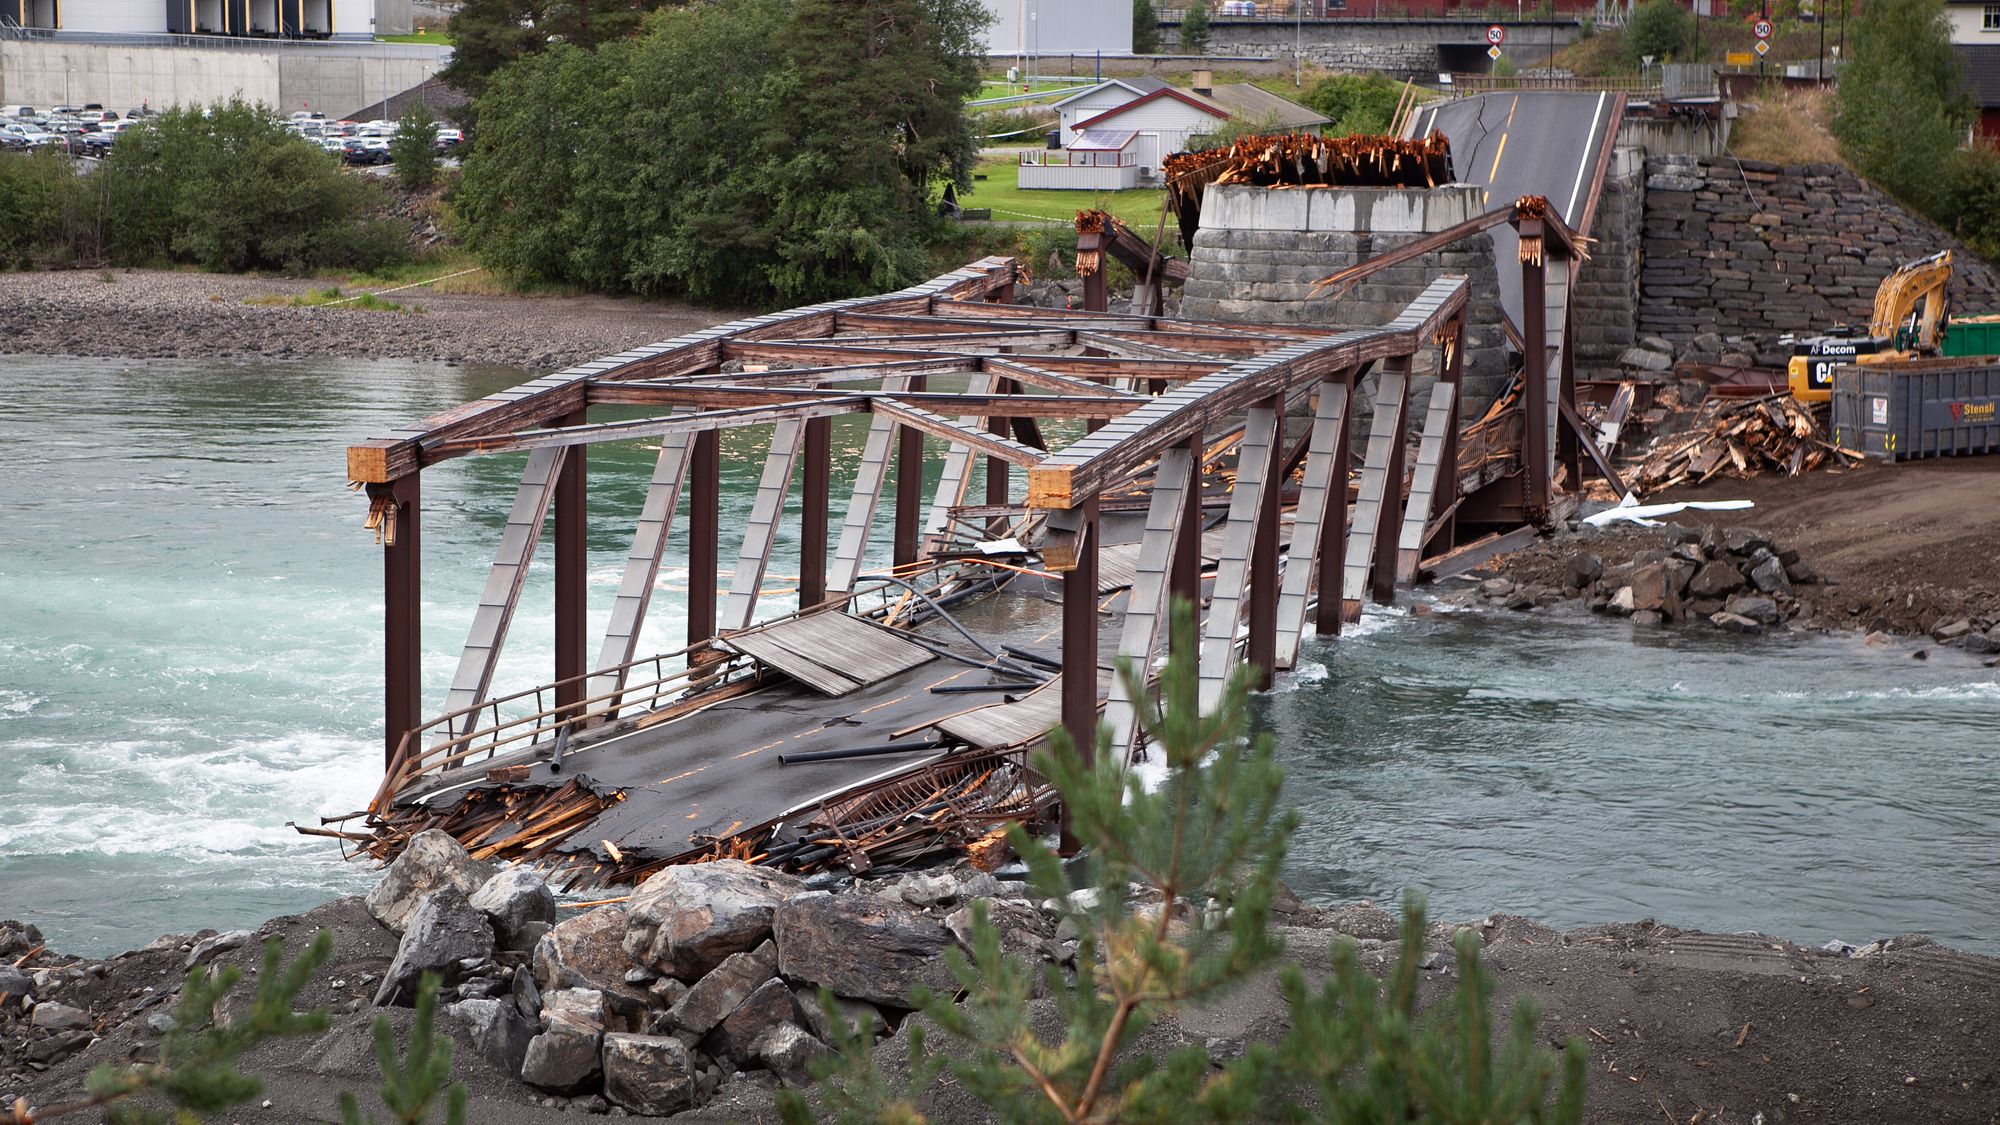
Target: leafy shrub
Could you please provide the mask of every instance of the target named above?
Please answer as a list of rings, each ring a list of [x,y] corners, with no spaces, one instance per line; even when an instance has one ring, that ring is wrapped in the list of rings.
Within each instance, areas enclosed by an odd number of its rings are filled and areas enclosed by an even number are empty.
[[[28,268],[45,262],[64,241],[66,205],[75,192],[76,175],[71,160],[50,148],[24,153],[0,153],[0,269]]]
[[[1401,85],[1379,73],[1364,75],[1334,75],[1317,80],[1301,96],[1302,103],[1332,120],[1333,124],[1327,127],[1328,135],[1382,134],[1388,130],[1401,95]]]
[[[215,270],[353,268],[372,269],[408,256],[407,239],[377,216],[383,205],[381,185],[347,174],[319,148],[285,130],[271,112],[234,99],[212,107],[174,109],[149,119],[144,127],[123,132],[97,173],[106,254],[121,263],[184,262]]]
[[[1159,50],[1159,24],[1157,10],[1150,0],[1133,0],[1133,53],[1139,55],[1156,54]]]
[[[1948,167],[1970,121],[1970,106],[1960,82],[1941,0],[1875,0],[1859,9],[1850,32],[1852,48],[1838,87],[1834,133],[1857,170],[1900,200],[1933,217],[1947,222],[1944,168]]]

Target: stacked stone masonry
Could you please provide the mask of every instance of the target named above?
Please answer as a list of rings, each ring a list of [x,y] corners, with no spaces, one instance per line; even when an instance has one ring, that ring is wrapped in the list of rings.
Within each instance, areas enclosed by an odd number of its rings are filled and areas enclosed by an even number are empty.
[[[1576,320],[1572,330],[1577,362],[1581,371],[1617,363],[1618,357],[1637,342],[1642,228],[1645,194],[1643,170],[1635,158],[1627,175],[1608,175],[1593,225],[1591,254],[1578,275],[1574,304]]]
[[[1956,251],[1956,271],[1949,298],[1956,314],[2000,310],[2000,275],[1941,229],[1917,217],[1843,167],[1823,164],[1784,166],[1727,157],[1662,156],[1646,161],[1639,332],[1683,345],[1702,335],[1749,338],[1765,354],[1779,333],[1810,333],[1838,323],[1867,324],[1880,280],[1903,262],[1948,248]]]

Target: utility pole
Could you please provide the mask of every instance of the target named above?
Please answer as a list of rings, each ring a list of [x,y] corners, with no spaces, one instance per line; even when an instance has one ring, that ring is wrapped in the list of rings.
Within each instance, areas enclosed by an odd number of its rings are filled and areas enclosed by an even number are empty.
[[[1302,88],[1302,68],[1303,62],[1302,39],[1302,24],[1303,12],[1306,0],[1292,0],[1295,12],[1295,88]]]
[[[1765,74],[1767,52],[1760,51],[1758,57],[1758,72],[1761,79]],[[1762,0],[1760,8],[1760,20],[1769,21],[1769,0]]]
[[[1815,21],[1818,26],[1819,36],[1819,55],[1814,78],[1823,86],[1826,78],[1826,43],[1824,17],[1824,12],[1815,3]]]

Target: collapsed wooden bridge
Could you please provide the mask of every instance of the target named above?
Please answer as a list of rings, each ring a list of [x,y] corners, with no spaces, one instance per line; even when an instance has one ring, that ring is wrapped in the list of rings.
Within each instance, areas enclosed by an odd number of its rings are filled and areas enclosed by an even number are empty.
[[[1050,818],[1055,802],[1024,756],[1056,726],[1089,754],[1102,721],[1118,754],[1145,755],[1116,660],[1152,668],[1171,597],[1201,604],[1201,697],[1211,706],[1240,662],[1268,677],[1293,665],[1309,628],[1326,637],[1430,571],[1466,565],[1505,534],[1563,511],[1582,470],[1571,398],[1561,279],[1577,245],[1556,219],[1527,206],[1516,217],[1533,288],[1535,353],[1515,390],[1470,422],[1459,398],[1467,281],[1440,276],[1391,323],[1354,331],[1204,322],[1015,305],[1016,261],[992,257],[905,291],[749,318],[540,378],[348,449],[348,475],[365,490],[385,558],[386,776],[369,808],[319,830],[386,858],[418,830],[444,828],[481,856],[533,860],[565,870],[572,887],[629,883],[665,864],[727,854],[804,871],[902,862],[947,848],[991,856],[999,824]],[[424,716],[418,642],[423,470],[453,457],[527,450],[527,463],[442,714]],[[586,454],[593,443],[657,440],[660,452],[596,657],[586,630]],[[553,508],[555,663],[551,683],[496,695],[493,673],[549,510]],[[690,586],[685,647],[643,655],[636,648],[670,537],[685,534]],[[725,538],[719,507],[720,437],[745,428],[770,436],[748,522]],[[800,479],[798,611],[762,620],[760,604],[793,478]],[[868,418],[851,494],[836,521],[830,432],[843,414]],[[867,549],[887,490],[890,551],[881,559]],[[639,419],[591,421],[592,408],[647,407]],[[1408,407],[1417,370],[1437,375],[1427,401]],[[1357,438],[1361,403],[1375,406]]]

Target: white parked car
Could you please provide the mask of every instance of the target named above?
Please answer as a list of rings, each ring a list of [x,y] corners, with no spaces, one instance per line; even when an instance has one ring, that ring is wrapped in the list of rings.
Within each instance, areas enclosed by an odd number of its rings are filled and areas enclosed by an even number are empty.
[[[55,134],[48,132],[30,124],[13,122],[0,126],[0,131],[18,139],[31,146],[41,146],[59,143],[59,137]]]

